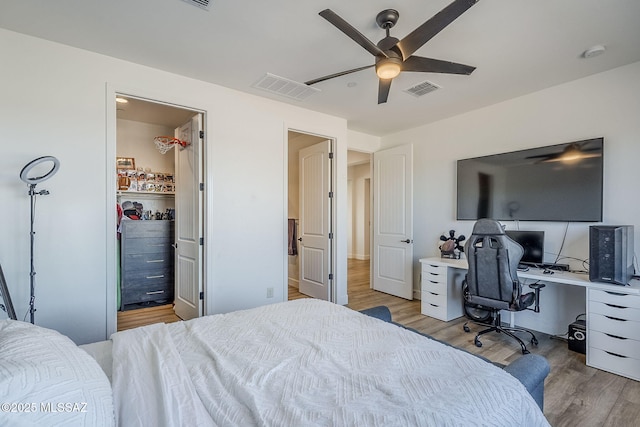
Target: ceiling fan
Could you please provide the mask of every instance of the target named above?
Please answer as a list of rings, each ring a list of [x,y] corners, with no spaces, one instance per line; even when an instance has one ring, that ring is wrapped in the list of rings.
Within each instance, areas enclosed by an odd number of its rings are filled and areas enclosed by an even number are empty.
[[[601,148],[597,147],[589,147],[591,140],[585,140],[587,141],[570,143],[559,152],[526,157],[529,159],[539,159],[536,163],[560,162],[567,163],[573,163],[587,158],[602,157]]]
[[[325,76],[305,82],[306,85],[312,85],[330,79],[374,67],[379,78],[378,104],[387,102],[389,92],[392,80],[403,71],[441,73],[469,75],[474,71],[475,67],[457,63],[411,55],[479,0],[455,0],[401,40],[390,36],[390,30],[396,23],[399,17],[399,13],[393,9],[384,10],[377,15],[376,20],[377,25],[386,31],[386,37],[375,44],[334,12],[328,8],[318,13],[320,15],[365,49],[375,56],[375,64],[356,68]]]

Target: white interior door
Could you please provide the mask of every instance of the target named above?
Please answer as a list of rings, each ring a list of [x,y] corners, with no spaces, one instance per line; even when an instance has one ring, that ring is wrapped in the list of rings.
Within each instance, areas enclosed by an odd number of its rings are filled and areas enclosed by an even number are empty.
[[[328,140],[300,150],[299,155],[299,186],[300,190],[299,201],[299,256],[300,260],[299,277],[299,292],[318,299],[330,300],[331,266],[331,196],[331,141]]]
[[[176,137],[189,143],[185,148],[178,146],[174,147],[175,155],[175,172],[176,188],[175,205],[176,209],[175,230],[175,302],[174,308],[176,315],[185,320],[201,316],[203,304],[201,293],[203,289],[202,258],[202,248],[203,225],[202,218],[203,192],[200,186],[202,182],[202,140],[199,135],[202,128],[201,114],[197,114],[188,122],[176,129]]]
[[[374,163],[373,167],[374,205],[373,224],[374,222],[372,265],[373,289],[408,299],[413,299],[412,270],[413,244],[412,169],[412,145],[406,145],[374,153]]]

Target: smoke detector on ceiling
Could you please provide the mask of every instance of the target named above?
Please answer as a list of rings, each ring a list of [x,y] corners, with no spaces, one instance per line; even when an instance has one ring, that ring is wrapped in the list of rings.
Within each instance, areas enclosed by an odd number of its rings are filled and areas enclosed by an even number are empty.
[[[210,2],[209,0],[182,0],[184,1],[200,8],[207,10],[209,10],[209,6]]]
[[[421,83],[409,88],[404,90],[405,92],[410,94],[416,97],[420,97],[436,90],[441,87],[429,81],[425,81]]]
[[[596,45],[591,47],[583,52],[583,57],[587,59],[595,57],[600,55],[605,52],[606,48],[605,46],[601,45]]]

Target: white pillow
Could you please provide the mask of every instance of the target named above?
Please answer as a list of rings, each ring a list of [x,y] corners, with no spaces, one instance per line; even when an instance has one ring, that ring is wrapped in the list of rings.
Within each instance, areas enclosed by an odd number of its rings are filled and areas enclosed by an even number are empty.
[[[13,320],[1,320],[0,325],[0,426],[115,426],[112,392],[109,381],[97,362],[65,336],[56,331]]]

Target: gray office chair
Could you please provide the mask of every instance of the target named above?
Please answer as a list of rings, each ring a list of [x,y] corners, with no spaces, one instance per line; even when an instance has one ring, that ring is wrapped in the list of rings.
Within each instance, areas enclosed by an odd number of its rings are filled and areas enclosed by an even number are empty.
[[[520,344],[523,354],[529,353],[523,341],[512,332],[523,332],[531,335],[531,344],[537,345],[538,341],[533,333],[525,329],[502,326],[500,315],[500,310],[519,311],[527,309],[533,305],[533,311],[539,312],[539,293],[544,284],[532,284],[528,286],[535,291],[524,295],[517,274],[517,268],[524,252],[522,247],[506,235],[500,223],[491,219],[480,219],[475,223],[472,234],[465,245],[465,251],[468,261],[468,271],[463,283],[463,293],[465,301],[465,308],[470,307],[477,311],[486,310],[490,315],[491,323],[477,322],[491,327],[477,333],[474,342],[476,346],[481,347],[480,336],[493,331],[505,334],[515,339]],[[466,332],[470,331],[466,322],[464,326]]]

